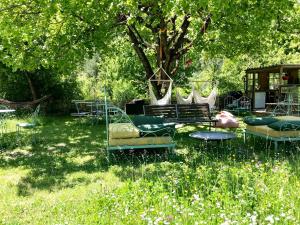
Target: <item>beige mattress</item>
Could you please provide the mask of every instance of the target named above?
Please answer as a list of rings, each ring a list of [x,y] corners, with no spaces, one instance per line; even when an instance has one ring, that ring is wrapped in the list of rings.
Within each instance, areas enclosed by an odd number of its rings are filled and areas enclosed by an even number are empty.
[[[136,138],[140,137],[140,134],[138,129],[131,123],[111,123],[113,124],[109,124],[109,138],[112,139],[116,139],[121,138],[119,139],[128,138]]]
[[[130,145],[134,146],[141,145],[155,145],[164,144],[168,144],[172,143],[172,139],[171,137],[167,137],[164,136],[160,137],[143,137],[135,138],[117,139],[109,139],[109,145],[112,146],[117,146]]]
[[[258,133],[268,136],[275,137],[300,137],[300,131],[277,131],[273,129],[268,127],[267,125],[261,126],[255,126],[247,125],[246,128],[247,130]]]
[[[283,121],[299,121],[300,119],[300,117],[296,116],[276,116],[278,117],[274,117],[276,118]]]

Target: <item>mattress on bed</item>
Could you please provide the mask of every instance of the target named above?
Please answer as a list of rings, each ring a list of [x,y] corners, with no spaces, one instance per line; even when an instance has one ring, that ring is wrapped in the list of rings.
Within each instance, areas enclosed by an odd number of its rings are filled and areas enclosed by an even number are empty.
[[[300,131],[277,131],[273,129],[268,127],[267,125],[259,126],[255,126],[247,125],[246,128],[246,130],[257,133],[267,136],[279,138],[280,137],[300,137]]]

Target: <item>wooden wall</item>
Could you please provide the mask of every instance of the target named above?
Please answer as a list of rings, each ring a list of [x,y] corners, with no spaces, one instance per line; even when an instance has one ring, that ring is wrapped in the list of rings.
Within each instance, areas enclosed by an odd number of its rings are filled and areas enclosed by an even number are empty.
[[[262,72],[258,74],[258,79],[259,91],[265,91],[269,90],[269,73],[267,72]]]
[[[288,75],[289,77],[288,84],[299,84],[299,79],[298,75],[299,73],[298,69],[294,69],[296,70],[289,70]]]

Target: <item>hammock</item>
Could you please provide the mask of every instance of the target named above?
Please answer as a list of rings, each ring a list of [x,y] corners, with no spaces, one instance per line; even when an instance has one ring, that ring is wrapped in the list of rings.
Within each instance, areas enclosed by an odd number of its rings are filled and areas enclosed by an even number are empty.
[[[193,99],[193,96],[194,86],[191,92],[188,96],[189,97],[185,98],[179,94],[178,90],[176,90],[176,94],[177,104],[191,104]]]
[[[51,97],[52,96],[48,95],[43,97],[42,98],[31,101],[21,102],[17,102],[11,101],[4,99],[0,99],[0,104],[6,105],[10,107],[11,108],[31,108],[36,105],[40,103],[45,101]]]
[[[193,84],[192,86],[192,90],[190,94],[189,94],[187,98],[185,98],[179,94],[180,93],[176,90],[177,105],[178,104],[191,104],[194,96],[194,90],[195,88]],[[208,81],[205,81],[201,86],[200,88],[201,90],[205,90],[209,83]]]
[[[149,79],[148,81],[149,83],[149,90],[150,104],[153,105],[166,105],[171,103],[171,99],[172,89],[173,80],[171,78],[167,73],[161,66]],[[162,82],[166,81],[169,82],[169,86],[167,91],[164,97],[160,99],[157,99],[153,91],[153,87],[151,83],[151,81]],[[164,80],[158,79],[155,78],[159,71],[163,72],[169,79],[168,80]],[[153,78],[155,79],[152,79]]]
[[[150,100],[150,104],[153,105],[166,105],[171,103],[172,86],[173,81],[171,80],[170,79],[170,84],[166,93],[164,97],[163,98],[158,100],[155,95],[153,91],[153,87],[150,80],[149,81],[149,88]]]
[[[210,108],[210,109],[214,108],[216,100],[217,94],[217,89],[218,83],[216,83],[216,84],[211,92],[208,97],[202,97],[195,89],[193,93],[194,98],[194,102],[199,104],[208,103]]]

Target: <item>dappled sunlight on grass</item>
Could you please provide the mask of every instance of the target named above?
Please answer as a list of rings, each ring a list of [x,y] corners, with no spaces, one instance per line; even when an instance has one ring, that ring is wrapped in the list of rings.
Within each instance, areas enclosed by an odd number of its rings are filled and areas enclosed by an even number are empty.
[[[229,141],[215,142],[207,142],[190,138],[189,133],[201,130],[208,130],[208,126],[190,125],[178,127],[175,137],[176,149],[173,155],[162,149],[127,151],[116,152],[108,159],[105,148],[105,126],[101,124],[92,125],[84,120],[65,117],[46,117],[41,119],[41,124],[37,129],[37,140],[33,143],[29,132],[24,131],[19,139],[15,134],[14,126],[19,121],[15,118],[10,121],[0,152],[0,196],[5,204],[0,205],[0,223],[30,224],[34,219],[35,224],[61,224],[67,222],[71,224],[142,224],[153,223],[157,220],[167,223],[193,224],[197,221],[205,221],[209,224],[220,224],[227,220],[234,221],[241,224],[249,224],[253,218],[260,224],[264,224],[267,218],[278,218],[280,224],[297,224],[300,220],[300,203],[298,195],[295,191],[300,189],[300,143],[281,143],[278,152],[274,151],[273,145],[261,138],[250,138],[244,145],[241,128],[228,130],[237,134],[237,138]]]

